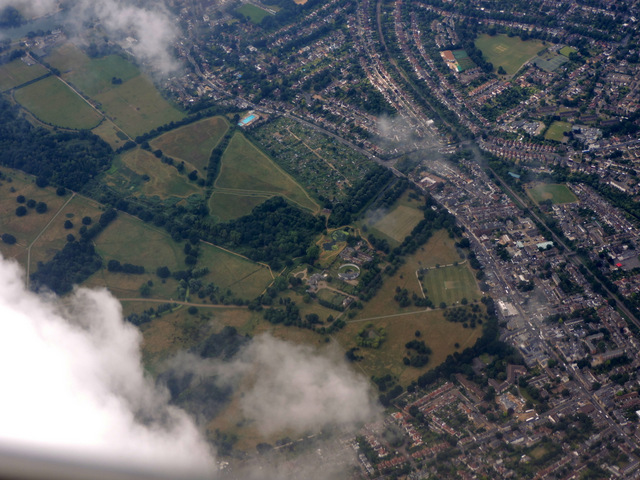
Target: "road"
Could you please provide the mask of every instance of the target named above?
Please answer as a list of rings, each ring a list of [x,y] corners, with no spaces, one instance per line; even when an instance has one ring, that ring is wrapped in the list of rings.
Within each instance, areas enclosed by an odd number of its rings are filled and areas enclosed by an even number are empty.
[[[568,260],[576,266],[584,266],[594,277],[608,295],[615,300],[617,308],[621,311],[640,329],[640,322],[636,316],[624,305],[617,295],[612,292],[599,280],[578,255],[564,255]],[[527,213],[534,218],[540,224],[552,235],[553,240],[564,248],[566,252],[572,252],[573,250],[564,243],[562,239],[555,234],[552,230],[548,228],[545,222],[530,208]],[[488,168],[488,170],[492,172],[499,184],[514,198],[522,205],[526,206],[527,204],[514,190],[495,173],[492,169]]]

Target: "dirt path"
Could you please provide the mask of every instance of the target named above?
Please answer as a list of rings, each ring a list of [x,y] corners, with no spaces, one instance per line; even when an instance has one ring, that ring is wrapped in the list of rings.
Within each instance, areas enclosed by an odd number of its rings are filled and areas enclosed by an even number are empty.
[[[245,306],[231,305],[209,304],[202,304],[189,302],[170,299],[154,299],[138,297],[139,298],[117,298],[121,302],[140,302],[177,304],[178,305],[191,306],[207,308],[211,308],[230,309],[228,308],[245,309],[249,307]]]
[[[48,228],[52,223],[71,201],[75,197],[76,193],[74,191],[71,196],[60,208],[51,219],[45,226],[38,234],[34,240],[30,243],[27,249],[27,255],[26,278],[26,285],[27,289],[29,288],[30,276],[30,264],[31,250],[33,246],[40,237]]]

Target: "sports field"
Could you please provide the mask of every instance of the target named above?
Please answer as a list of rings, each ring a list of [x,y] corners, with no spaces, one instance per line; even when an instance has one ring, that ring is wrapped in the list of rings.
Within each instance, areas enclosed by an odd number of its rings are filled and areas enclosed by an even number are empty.
[[[564,141],[566,137],[563,133],[570,131],[572,127],[571,123],[559,121],[554,121],[549,128],[545,134],[544,139],[552,140],[560,142]]]
[[[19,86],[25,83],[47,74],[47,70],[39,64],[28,65],[20,59],[17,59],[4,65],[0,66],[0,91],[4,92],[5,91]]]
[[[527,189],[527,193],[537,204],[545,200],[551,200],[553,204],[561,204],[577,202],[578,200],[571,190],[564,184],[536,184]]]
[[[240,13],[246,17],[252,22],[257,24],[261,22],[263,18],[271,14],[265,10],[256,6],[252,4],[247,3],[235,10]]]
[[[239,195],[231,193],[218,192],[214,192],[209,201],[209,207],[211,215],[224,222],[238,218],[249,214],[257,206],[261,204],[271,196],[267,195]]]
[[[481,298],[481,293],[478,288],[474,277],[467,264],[437,268],[432,268],[426,271],[423,276],[423,284],[427,295],[437,307],[442,301],[448,305],[452,305],[465,298],[469,301]]]
[[[367,324],[372,323],[375,328],[384,328],[386,332],[386,339],[378,349],[360,348],[356,353],[364,358],[356,364],[369,376],[382,376],[389,373],[398,378],[401,385],[406,386],[425,372],[435,367],[444,361],[447,356],[473,345],[481,333],[482,329],[478,327],[465,329],[460,323],[453,323],[445,320],[440,310],[435,310],[368,321],[350,323],[335,336],[345,350],[357,346],[356,341],[357,332]],[[418,368],[403,365],[403,358],[406,354],[405,344],[414,339],[416,330],[422,332],[419,340],[423,340],[432,350],[429,361],[425,367]],[[458,348],[454,347],[457,342]]]
[[[211,271],[205,276],[201,280],[204,285],[211,281],[223,291],[230,290],[236,296],[247,300],[254,299],[264,291],[267,286],[273,279],[269,269],[265,266],[211,245],[200,243],[201,253],[198,263],[198,267],[206,266]]]
[[[156,195],[161,198],[167,198],[172,196],[185,197],[195,193],[201,193],[202,189],[196,184],[188,180],[186,176],[182,175],[172,166],[163,163],[147,150],[135,149],[126,152],[114,159],[112,166],[105,174],[105,180],[106,184],[128,193],[137,193],[152,196]]]
[[[437,265],[446,265],[463,261],[454,246],[455,241],[449,237],[445,230],[436,231],[426,244],[418,249],[414,254],[406,257],[404,262],[393,277],[385,277],[383,286],[375,297],[364,304],[364,308],[357,313],[356,319],[368,318],[424,310],[424,307],[417,307],[413,305],[404,308],[394,299],[396,287],[407,290],[410,299],[414,293],[422,298],[422,289],[420,281],[417,275],[417,270]],[[428,292],[427,296],[435,302]]]
[[[217,116],[211,118],[207,118],[171,131],[164,134],[149,143],[153,150],[160,149],[166,155],[178,160],[188,162],[201,172],[202,176],[206,176],[205,169],[208,165],[211,152],[227,131],[230,123],[223,117]]]
[[[14,95],[16,100],[42,122],[61,127],[73,129],[91,129],[95,127],[102,121],[103,117],[97,112],[82,98],[56,77],[50,76],[15,91]]]
[[[515,74],[522,66],[526,62],[532,58],[539,52],[545,48],[542,42],[538,40],[530,40],[522,41],[518,36],[510,37],[506,35],[500,35],[490,36],[484,33],[475,40],[475,47],[482,51],[483,55],[486,60],[494,65],[494,71],[501,65],[509,75]]]
[[[115,123],[131,137],[135,137],[149,131],[154,128],[183,118],[184,114],[165,100],[148,78],[142,75],[138,75],[115,88],[106,91],[93,97],[101,103],[103,109]]]
[[[215,183],[215,188],[225,190],[229,193],[247,194],[252,195],[257,193],[261,194],[282,195],[302,207],[315,212],[320,208],[306,193],[298,183],[278,166],[240,133],[236,133],[231,140],[222,158],[220,173]]]

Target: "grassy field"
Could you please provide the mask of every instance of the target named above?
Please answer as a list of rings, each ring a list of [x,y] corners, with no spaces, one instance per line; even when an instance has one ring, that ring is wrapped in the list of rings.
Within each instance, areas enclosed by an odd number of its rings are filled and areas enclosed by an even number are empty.
[[[31,253],[31,271],[36,271],[38,261],[47,262],[54,256],[56,252],[65,246],[67,234],[73,234],[76,239],[80,238],[78,231],[82,225],[81,221],[84,216],[89,216],[96,222],[102,212],[100,204],[87,198],[79,196],[75,196],[64,208],[58,215],[55,220],[51,223],[33,245]],[[72,222],[74,228],[65,229],[63,224],[68,220]],[[69,195],[63,197],[64,202],[69,199]]]
[[[168,234],[145,223],[136,218],[119,212],[118,218],[95,239],[96,249],[103,259],[105,267],[109,260],[114,259],[121,262],[144,266],[147,273],[140,275],[130,275],[108,272],[106,268],[95,274],[86,282],[87,286],[105,286],[117,296],[122,298],[139,297],[139,287],[150,279],[154,284],[151,291],[151,298],[171,298],[174,294],[177,284],[176,280],[168,279],[164,284],[155,274],[157,267],[166,266],[172,271],[185,269],[183,249],[182,245],[172,240]]]
[[[173,166],[163,163],[147,150],[135,149],[128,151],[114,159],[112,166],[106,174],[104,179],[106,184],[125,192],[133,192],[150,196],[156,195],[162,198],[167,198],[172,196],[185,197],[195,193],[201,193],[202,189],[196,184],[190,181],[184,176],[179,174]]]
[[[568,56],[572,53],[577,53],[577,49],[574,48],[569,46],[564,46],[566,47],[561,48],[558,53],[566,57],[570,57]]]
[[[14,95],[16,100],[42,122],[61,127],[75,129],[91,129],[97,126],[102,120],[102,116],[97,112],[80,97],[56,77],[51,76],[15,91]]]
[[[442,315],[442,311],[435,310],[427,312],[423,312],[362,322],[348,323],[346,327],[336,334],[336,338],[345,350],[357,346],[356,337],[359,330],[369,323],[373,324],[375,328],[384,328],[387,336],[379,349],[360,348],[356,353],[364,357],[357,365],[368,376],[381,376],[389,373],[398,378],[400,384],[406,386],[426,371],[433,368],[443,362],[448,355],[472,346],[481,334],[481,328],[466,329],[460,324],[446,321]],[[405,344],[414,339],[417,329],[421,332],[420,340],[424,341],[433,351],[428,364],[420,369],[404,365],[402,360],[406,352]],[[454,347],[458,343],[458,348]]]
[[[47,70],[39,64],[36,64],[29,66],[20,59],[17,59],[4,65],[0,66],[0,91],[4,92],[8,90],[19,86],[25,83],[33,80],[46,74]]]
[[[117,89],[119,86],[112,83],[112,79],[116,78],[125,82],[134,78],[140,75],[139,68],[120,55],[109,55],[105,57],[95,58],[91,59],[87,57],[82,63],[63,77],[75,86],[80,91],[84,94],[92,97],[112,89]]]
[[[410,298],[413,293],[422,297],[422,288],[416,273],[418,269],[431,267],[437,264],[442,265],[450,264],[457,261],[461,261],[460,257],[446,231],[442,230],[435,233],[433,237],[424,246],[419,248],[417,252],[407,257],[405,262],[398,270],[394,276],[386,278],[383,286],[375,297],[365,304],[363,310],[359,311],[356,319],[363,319],[416,311],[423,311],[422,307],[411,306],[403,308],[394,299],[396,286],[408,290]]]
[[[236,11],[240,13],[246,17],[250,19],[250,21],[257,24],[261,22],[261,20],[267,16],[271,14],[263,9],[251,4],[247,3],[238,8]]]
[[[30,176],[14,170],[4,168],[0,170],[12,179],[11,183],[4,181],[0,184],[0,234],[8,233],[16,237],[16,244],[10,246],[0,241],[0,250],[5,257],[16,259],[26,268],[27,254],[27,248],[47,225],[70,195],[61,198],[55,194],[55,188],[49,187],[44,189],[38,188],[35,184],[35,177]],[[19,205],[16,201],[17,195],[23,195],[27,200],[32,199],[38,202],[42,201],[48,204],[47,213],[39,214],[33,209],[28,209],[27,216],[17,217],[14,212]]]
[[[402,242],[405,237],[410,233],[423,217],[423,212],[403,205],[401,205],[391,211],[378,220],[372,223],[370,230],[376,230],[384,235],[384,236],[393,240],[398,244]]]
[[[162,135],[150,142],[152,149],[160,149],[167,155],[176,159],[188,162],[200,171],[202,175],[206,175],[205,170],[208,165],[211,152],[227,131],[230,123],[223,117],[218,117],[207,118],[171,131]]]
[[[476,38],[475,45],[477,49],[481,50],[486,60],[494,65],[494,71],[501,65],[509,75],[515,74],[522,66],[525,63],[545,48],[542,42],[538,40],[532,40],[522,41],[518,36],[510,37],[506,35],[499,35],[491,36],[484,34]]]
[[[223,155],[220,173],[215,183],[215,188],[234,190],[238,193],[246,193],[251,194],[258,193],[284,196],[301,206],[315,212],[320,208],[294,180],[240,133],[236,133],[233,137]]]
[[[254,195],[254,196],[220,192],[214,192],[209,201],[209,205],[210,213],[220,221],[228,221],[249,214],[257,206],[264,202],[271,195]]]
[[[545,200],[551,200],[553,204],[557,204],[572,203],[578,201],[577,197],[573,193],[565,184],[547,184],[539,183],[527,188],[527,193],[537,204]]]
[[[571,130],[572,126],[570,123],[566,122],[558,121],[554,121],[549,128],[545,134],[544,138],[550,140],[561,142],[565,141],[566,137],[564,133]]]
[[[449,305],[457,303],[464,298],[470,301],[481,298],[481,293],[478,288],[476,281],[468,265],[462,265],[434,268],[430,269],[424,273],[423,282],[426,292],[427,297],[431,299],[436,306],[443,302]]]
[[[128,139],[128,138],[119,128],[109,121],[103,121],[100,125],[92,130],[92,133],[96,134],[110,145],[114,150],[124,145]]]
[[[164,99],[149,79],[139,71],[138,67],[120,55],[110,55],[99,58],[91,58],[73,45],[67,44],[52,51],[46,58],[48,63],[62,72],[62,77],[75,85],[77,89],[101,104],[101,109],[125,132],[133,138],[156,127],[183,118],[184,114]],[[112,84],[113,77],[123,80],[121,84]]]
[[[67,43],[51,51],[45,58],[48,64],[60,71],[63,75],[76,69],[82,69],[89,63],[90,58],[74,45],[70,43]]]
[[[184,114],[165,100],[148,78],[141,74],[117,86],[93,97],[101,103],[102,108],[122,130],[133,138],[163,124],[182,119]]]
[[[201,255],[197,266],[207,266],[211,272],[202,278],[203,285],[211,281],[223,291],[230,290],[237,297],[249,300],[254,298],[261,294],[273,279],[269,269],[248,259],[208,244],[201,244]],[[194,302],[198,297],[193,297]]]

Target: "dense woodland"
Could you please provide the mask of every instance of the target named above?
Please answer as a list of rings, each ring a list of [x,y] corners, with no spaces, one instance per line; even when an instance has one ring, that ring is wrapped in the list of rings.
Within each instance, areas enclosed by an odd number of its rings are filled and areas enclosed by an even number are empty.
[[[76,132],[51,132],[42,128],[36,128],[19,115],[19,108],[0,98],[0,164],[5,166],[22,170],[37,177],[40,187],[51,183],[75,190],[81,189],[90,179],[109,166],[113,153],[108,144],[92,133],[84,131]]]

